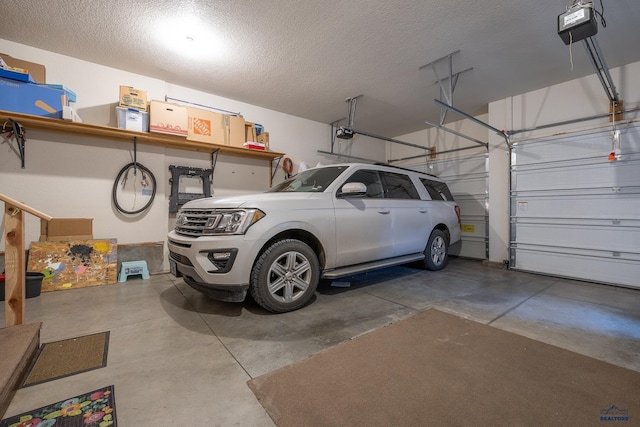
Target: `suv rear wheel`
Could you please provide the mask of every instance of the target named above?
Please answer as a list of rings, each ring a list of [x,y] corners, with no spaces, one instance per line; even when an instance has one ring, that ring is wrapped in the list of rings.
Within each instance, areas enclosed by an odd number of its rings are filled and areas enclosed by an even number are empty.
[[[308,245],[301,241],[293,239],[283,239],[273,243],[261,254],[255,263],[252,271],[249,291],[254,300],[262,307],[272,312],[279,313],[291,311],[301,308],[310,300],[314,293],[318,284],[320,267],[316,254]]]
[[[446,266],[448,259],[448,241],[447,237],[443,231],[438,229],[434,229],[429,238],[425,252],[424,267],[433,271],[441,270]]]

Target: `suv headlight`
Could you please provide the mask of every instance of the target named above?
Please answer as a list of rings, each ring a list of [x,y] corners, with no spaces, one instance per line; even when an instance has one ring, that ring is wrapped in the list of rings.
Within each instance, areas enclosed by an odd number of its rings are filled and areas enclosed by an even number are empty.
[[[236,210],[216,210],[207,220],[203,229],[203,235],[238,234],[244,234],[248,229],[252,225],[265,216],[265,213],[258,209],[240,209]]]

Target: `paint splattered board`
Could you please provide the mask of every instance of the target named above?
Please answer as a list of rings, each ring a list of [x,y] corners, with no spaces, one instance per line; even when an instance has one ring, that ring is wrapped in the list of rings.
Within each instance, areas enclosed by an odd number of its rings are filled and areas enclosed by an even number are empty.
[[[42,283],[42,291],[50,291],[111,284],[117,283],[117,244],[115,239],[102,239],[100,240],[57,241],[32,242],[29,251],[27,270],[33,272],[42,272],[45,276]]]

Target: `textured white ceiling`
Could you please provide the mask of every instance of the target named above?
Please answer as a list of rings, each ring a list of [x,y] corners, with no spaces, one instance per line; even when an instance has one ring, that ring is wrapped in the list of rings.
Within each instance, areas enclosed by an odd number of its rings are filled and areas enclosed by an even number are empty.
[[[453,59],[454,72],[474,67],[459,77],[452,105],[470,114],[485,113],[488,102],[595,73],[581,43],[573,47],[573,72],[569,62],[569,50],[557,34],[557,17],[572,0],[349,0],[271,0],[180,0],[1,0],[0,38],[152,77],[267,108],[326,123],[348,116],[347,97],[364,94],[358,101],[354,127],[370,133],[394,136],[426,128],[424,121],[438,122],[440,111],[432,99],[440,97],[435,75],[430,68],[419,70],[421,66],[458,50]],[[640,0],[603,0],[607,27],[599,26],[598,40],[609,69],[640,60]],[[189,15],[197,16],[177,40],[191,34],[200,45],[197,55],[187,56],[169,49],[168,43],[159,41],[158,26],[165,36],[182,28],[172,20]],[[215,42],[221,40],[226,52],[218,57]],[[448,75],[447,61],[437,70],[441,77]]]

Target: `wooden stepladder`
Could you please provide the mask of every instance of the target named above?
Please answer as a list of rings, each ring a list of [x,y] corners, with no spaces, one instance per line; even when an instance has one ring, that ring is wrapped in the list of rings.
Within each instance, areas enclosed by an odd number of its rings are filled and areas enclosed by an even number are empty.
[[[25,324],[25,265],[25,212],[50,222],[52,217],[0,193],[0,199],[5,203],[4,216],[5,238],[5,327]]]

